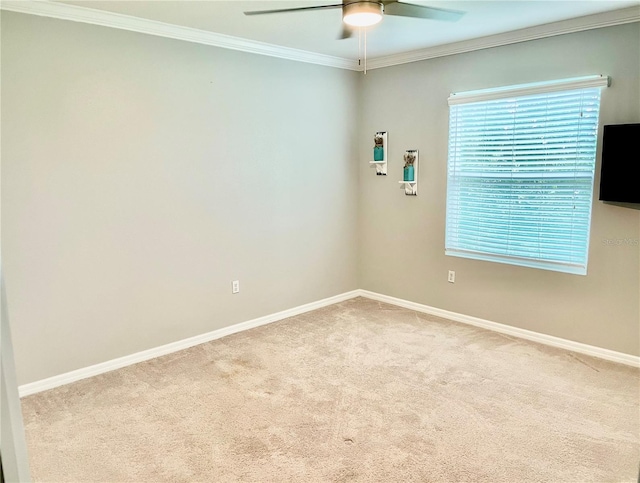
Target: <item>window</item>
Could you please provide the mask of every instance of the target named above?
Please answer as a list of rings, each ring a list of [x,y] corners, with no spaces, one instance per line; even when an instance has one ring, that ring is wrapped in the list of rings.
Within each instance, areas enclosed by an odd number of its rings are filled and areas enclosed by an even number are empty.
[[[449,255],[586,275],[601,86],[608,86],[609,79],[601,75],[582,78],[454,94],[449,97],[450,112],[445,254]]]

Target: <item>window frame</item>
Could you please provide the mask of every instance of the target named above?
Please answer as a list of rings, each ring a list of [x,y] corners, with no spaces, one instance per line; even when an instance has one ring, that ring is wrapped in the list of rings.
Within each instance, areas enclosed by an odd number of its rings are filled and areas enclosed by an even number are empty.
[[[540,256],[516,256],[508,254],[510,241],[504,242],[499,249],[480,249],[482,243],[477,241],[474,248],[469,250],[474,244],[468,241],[472,235],[458,235],[464,231],[459,201],[462,188],[458,184],[462,178],[472,178],[467,174],[461,175],[455,171],[456,166],[469,164],[469,160],[461,161],[461,156],[458,152],[461,148],[455,143],[462,144],[458,137],[457,126],[453,126],[454,112],[460,104],[475,104],[480,106],[487,101],[500,101],[515,100],[548,94],[553,96],[580,90],[608,87],[610,83],[610,77],[601,75],[583,77],[471,91],[451,94],[448,100],[450,108],[447,171],[447,182],[445,255],[515,265],[575,274],[586,275],[587,271],[591,216],[592,212],[596,157],[599,146],[598,142],[601,125],[599,117],[602,96],[598,96],[595,118],[595,137],[593,141],[593,160],[588,167],[590,171],[582,172],[583,185],[588,181],[588,206],[583,205],[583,214],[587,213],[587,220],[580,220],[582,233],[586,229],[586,239],[580,238],[584,243],[578,245],[580,250],[584,247],[584,263],[575,259],[554,260]],[[505,189],[502,199],[508,204],[514,201],[505,201],[520,191],[516,183],[507,181],[508,176],[501,177],[497,176],[490,178],[495,182],[504,181],[509,191]],[[510,223],[514,217],[510,210],[508,215],[502,218]],[[530,222],[536,213],[535,209],[531,209],[530,216],[525,222]],[[540,168],[538,175],[544,175],[549,168]],[[561,246],[552,245],[554,251],[563,251]],[[543,180],[545,176],[535,176],[530,179]],[[466,241],[467,248],[459,241],[462,237]],[[575,144],[576,150],[581,144],[577,139]],[[512,144],[517,145],[515,133]],[[467,181],[466,190],[472,185]],[[478,165],[483,169],[482,160]],[[586,172],[590,177],[584,178]],[[501,250],[508,253],[497,253]]]

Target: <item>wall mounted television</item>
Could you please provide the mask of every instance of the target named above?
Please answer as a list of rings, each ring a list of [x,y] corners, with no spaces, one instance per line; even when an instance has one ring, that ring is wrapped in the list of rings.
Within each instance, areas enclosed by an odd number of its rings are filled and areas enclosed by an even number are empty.
[[[625,203],[640,203],[640,179],[637,174],[640,169],[640,123],[628,124],[604,125],[601,169],[600,192],[599,200],[603,201]]]

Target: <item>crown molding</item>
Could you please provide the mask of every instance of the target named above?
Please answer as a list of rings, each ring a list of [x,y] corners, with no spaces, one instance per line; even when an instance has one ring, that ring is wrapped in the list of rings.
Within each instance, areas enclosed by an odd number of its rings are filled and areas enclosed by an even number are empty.
[[[317,53],[186,27],[73,5],[51,2],[47,0],[0,0],[0,9],[10,11],[102,26],[191,42],[245,52],[361,72],[364,68],[354,60]],[[391,55],[371,58],[367,62],[367,70],[387,67],[517,43],[588,30],[631,23],[640,21],[640,7],[631,7],[542,25],[489,36]]]
[[[440,57],[468,52],[555,36],[588,30],[636,22],[640,22],[640,6],[622,9],[565,20],[537,26],[460,42],[451,43],[439,46],[374,58],[368,60],[368,70],[387,67]]]
[[[84,7],[41,0],[1,0],[0,9],[15,12],[91,24],[207,45],[301,62],[309,63],[355,71],[359,70],[358,61],[270,44],[182,26]]]

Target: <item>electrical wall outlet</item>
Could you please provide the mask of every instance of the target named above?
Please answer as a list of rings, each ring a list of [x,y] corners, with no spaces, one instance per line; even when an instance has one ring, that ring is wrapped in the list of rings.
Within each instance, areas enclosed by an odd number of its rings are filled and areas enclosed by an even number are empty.
[[[455,271],[449,270],[448,273],[448,282],[451,283],[455,283]]]
[[[239,293],[240,289],[239,280],[238,282],[237,280],[232,282],[232,293],[234,294]]]

